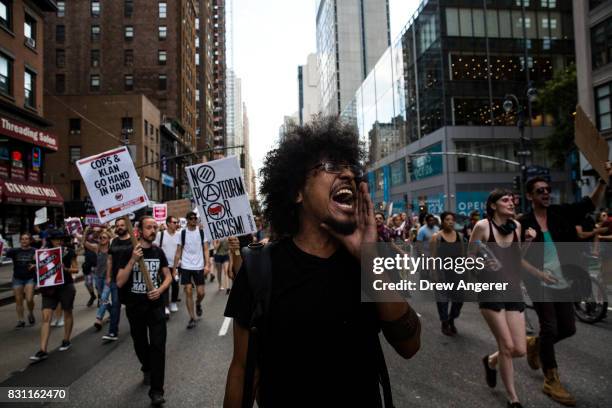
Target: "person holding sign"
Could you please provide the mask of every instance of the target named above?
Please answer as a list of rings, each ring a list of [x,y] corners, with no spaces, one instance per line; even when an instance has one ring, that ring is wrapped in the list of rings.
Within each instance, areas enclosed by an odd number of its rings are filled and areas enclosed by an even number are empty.
[[[157,232],[158,225],[152,216],[143,216],[138,224],[139,234],[139,243],[133,250],[130,258],[125,266],[119,269],[116,279],[122,301],[126,304],[126,313],[128,320],[136,354],[141,364],[145,384],[150,386],[149,395],[154,406],[159,406],[165,402],[164,396],[164,387],[166,336],[166,321],[164,315],[165,306],[162,296],[171,284],[172,279],[165,254],[161,248],[153,245]],[[138,264],[142,257],[155,288],[148,291],[143,273]]]
[[[186,305],[190,318],[187,329],[193,329],[196,325],[196,316],[201,317],[203,312],[201,304],[205,295],[205,279],[204,275],[209,273],[210,269],[210,257],[207,243],[204,238],[204,231],[198,227],[198,222],[196,212],[190,211],[186,216],[188,223],[187,228],[183,229],[180,234],[180,241],[175,255],[174,266],[179,268],[181,283],[183,285],[186,297]],[[192,282],[196,287],[196,293],[195,312],[192,293]]]
[[[49,234],[50,248],[61,248],[62,257],[61,261],[63,268],[63,283],[58,285],[39,288],[42,295],[42,317],[40,350],[35,355],[30,357],[32,361],[37,362],[46,359],[48,356],[47,350],[50,332],[50,323],[53,312],[60,303],[63,310],[64,324],[64,337],[61,345],[58,351],[65,351],[71,348],[71,337],[73,325],[73,315],[72,313],[76,291],[72,274],[78,273],[77,255],[72,249],[63,245],[66,234],[61,230],[51,230]]]
[[[34,306],[34,287],[36,282],[35,269],[35,249],[31,246],[32,238],[29,233],[25,233],[20,236],[20,248],[12,248],[8,250],[6,256],[13,260],[13,275],[12,286],[15,298],[18,320],[16,328],[25,328],[23,300],[24,300],[24,293],[28,309],[28,321],[31,326],[36,322],[33,314]]]

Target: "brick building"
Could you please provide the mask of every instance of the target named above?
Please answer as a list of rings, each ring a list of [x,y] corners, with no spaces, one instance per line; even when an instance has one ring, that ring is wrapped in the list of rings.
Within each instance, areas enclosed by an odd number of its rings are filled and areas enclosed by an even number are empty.
[[[13,236],[23,231],[31,230],[35,211],[42,207],[48,207],[48,215],[51,220],[61,219],[63,199],[57,189],[48,180],[49,167],[46,154],[56,152],[59,146],[58,138],[48,130],[51,123],[44,117],[43,100],[44,79],[43,74],[43,48],[44,12],[57,10],[55,1],[0,0],[0,233],[5,237]]]
[[[196,97],[197,72],[196,67],[196,0],[169,0],[165,1],[133,0],[106,2],[92,0],[75,2],[57,1],[58,12],[49,16],[45,32],[46,50],[50,56],[45,73],[49,101],[63,101],[71,109],[57,109],[51,118],[62,131],[69,128],[71,119],[76,119],[79,106],[84,106],[90,115],[107,104],[111,95],[118,98],[111,99],[121,107],[134,96],[145,95],[141,107],[152,105],[161,113],[156,120],[146,119],[148,124],[155,123],[154,132],[159,134],[159,139],[147,138],[144,129],[144,121],[154,109],[139,110],[132,106],[129,110],[111,109],[115,116],[105,118],[105,122],[98,122],[86,116],[81,119],[89,119],[100,127],[113,132],[119,138],[112,143],[119,144],[121,140],[136,147],[136,161],[153,161],[195,150],[197,146],[196,131],[197,124]],[[61,144],[94,153],[102,151],[110,142],[86,133],[84,128],[78,141],[73,134],[58,132]],[[163,174],[160,166],[152,165],[142,179],[151,180],[146,188],[152,200],[160,200],[163,195],[162,181],[181,174]],[[56,176],[71,174],[71,160],[63,160],[54,168]],[[180,181],[173,181],[168,189],[168,199],[175,198],[181,189]],[[78,191],[75,183],[68,194],[76,200]],[[122,119],[132,117],[133,128]],[[80,191],[81,199],[87,194],[82,185]],[[146,140],[134,139],[142,135]]]

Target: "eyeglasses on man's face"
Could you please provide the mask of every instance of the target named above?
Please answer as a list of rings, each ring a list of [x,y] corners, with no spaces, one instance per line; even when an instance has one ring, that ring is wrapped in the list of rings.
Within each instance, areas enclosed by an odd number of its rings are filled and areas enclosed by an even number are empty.
[[[545,186],[547,187],[541,187],[536,189],[535,192],[540,195],[546,193],[550,194],[552,190],[550,186]]]
[[[333,174],[340,174],[347,170],[352,172],[356,178],[362,178],[364,173],[363,168],[360,166],[351,164],[341,163],[329,161],[325,161],[318,164],[311,169],[315,169],[322,168],[326,172]]]
[[[197,217],[193,216],[191,217],[189,217],[186,219],[190,221],[197,220]]]

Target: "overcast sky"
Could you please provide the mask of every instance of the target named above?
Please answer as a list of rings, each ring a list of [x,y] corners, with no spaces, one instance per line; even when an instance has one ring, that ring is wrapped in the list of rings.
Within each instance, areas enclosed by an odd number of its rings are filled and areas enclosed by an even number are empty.
[[[233,55],[235,71],[242,80],[242,97],[246,104],[250,127],[251,155],[256,172],[260,168],[265,155],[277,141],[279,128],[283,122],[283,117],[298,112],[298,102],[297,67],[306,63],[307,54],[316,52],[316,8],[319,0],[233,0],[234,4]],[[415,10],[420,0],[390,0],[392,41]]]

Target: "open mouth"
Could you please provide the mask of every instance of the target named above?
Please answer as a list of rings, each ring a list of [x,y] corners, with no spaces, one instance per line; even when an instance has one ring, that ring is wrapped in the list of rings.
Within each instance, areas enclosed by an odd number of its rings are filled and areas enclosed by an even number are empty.
[[[332,199],[340,208],[348,210],[352,210],[354,208],[355,194],[352,188],[345,186],[341,186],[332,193]]]

